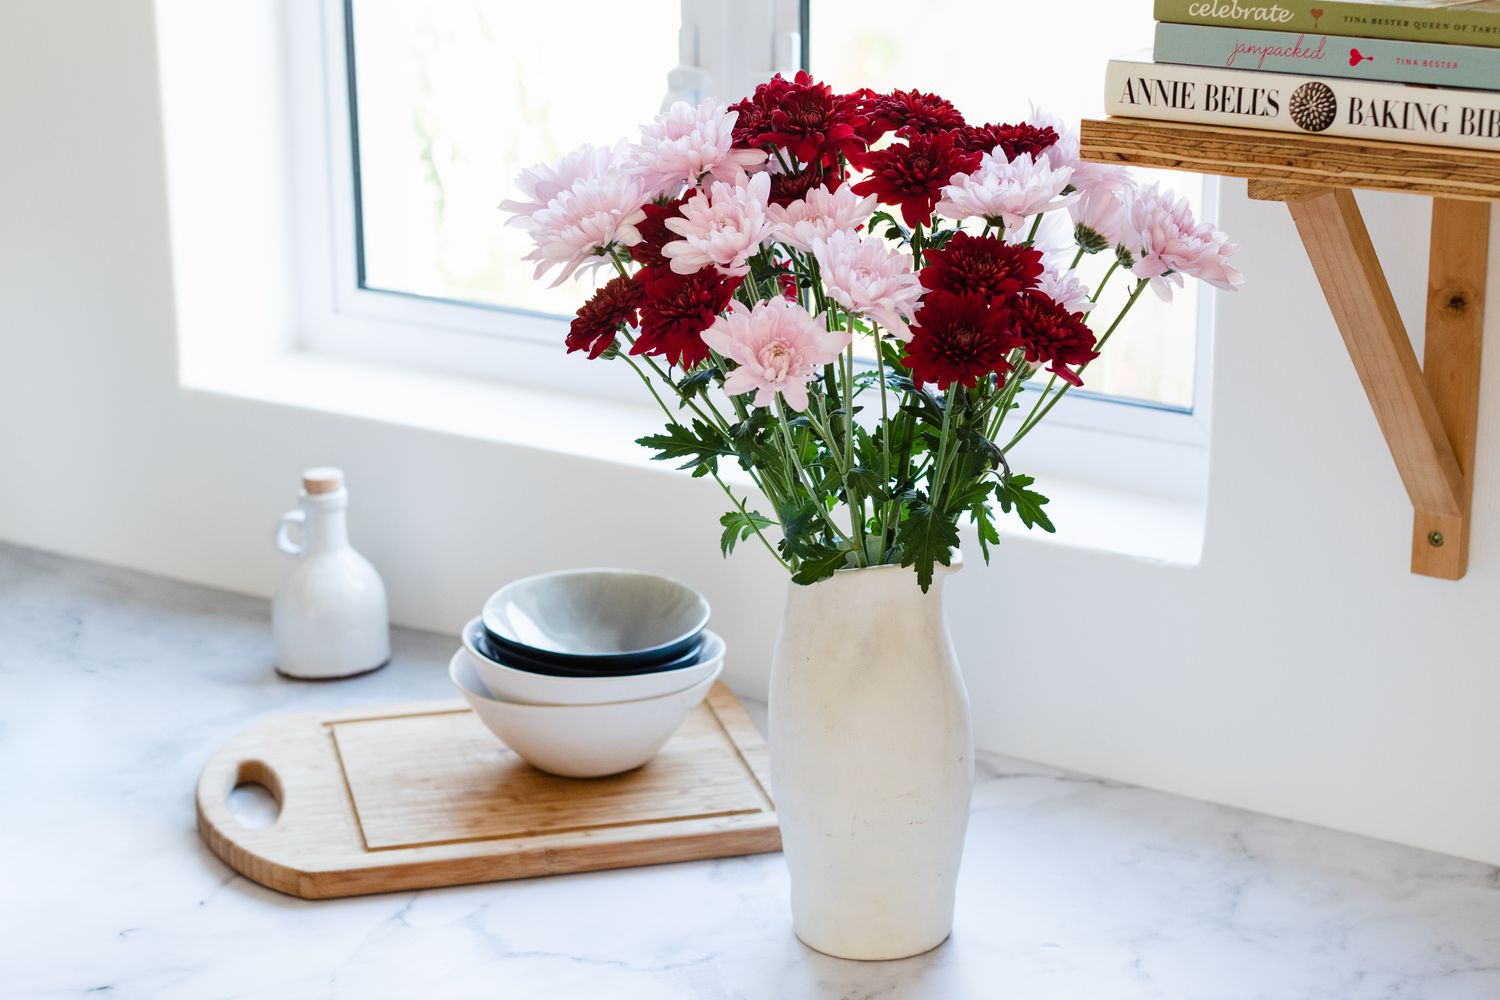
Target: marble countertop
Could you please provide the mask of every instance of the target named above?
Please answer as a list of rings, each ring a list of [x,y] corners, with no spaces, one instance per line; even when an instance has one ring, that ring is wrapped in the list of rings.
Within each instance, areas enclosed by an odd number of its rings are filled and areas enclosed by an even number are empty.
[[[1500,996],[1500,869],[982,754],[952,940],[928,955],[895,963],[851,963],[805,949],[791,934],[782,859],[771,855],[319,902],[284,897],[237,876],[202,846],[194,827],[193,786],[211,751],[249,721],[266,713],[449,697],[444,669],[454,638],[398,631],[393,664],[376,674],[345,682],[310,684],[279,679],[269,668],[268,605],[261,601],[0,545],[0,997],[265,998],[341,997],[674,998],[1024,998],[1028,1000],[1324,1000],[1494,1000]]]

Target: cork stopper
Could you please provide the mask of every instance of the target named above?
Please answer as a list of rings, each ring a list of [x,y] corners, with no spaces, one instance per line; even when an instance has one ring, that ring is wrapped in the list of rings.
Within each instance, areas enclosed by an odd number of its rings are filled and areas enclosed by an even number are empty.
[[[343,487],[343,475],[342,470],[332,467],[315,467],[306,470],[302,475],[302,483],[304,491],[309,495],[325,494],[335,492]]]

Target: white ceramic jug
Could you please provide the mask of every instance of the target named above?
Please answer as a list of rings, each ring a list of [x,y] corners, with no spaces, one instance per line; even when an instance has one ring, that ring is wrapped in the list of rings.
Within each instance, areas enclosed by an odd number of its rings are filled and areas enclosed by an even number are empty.
[[[373,566],[350,546],[346,526],[347,494],[340,469],[316,468],[305,471],[299,508],[282,516],[274,537],[279,550],[299,560],[273,597],[272,622],[276,669],[286,676],[310,679],[340,678],[368,672],[385,664],[391,658],[387,602],[384,584]],[[303,541],[294,540],[290,530],[300,526]]]

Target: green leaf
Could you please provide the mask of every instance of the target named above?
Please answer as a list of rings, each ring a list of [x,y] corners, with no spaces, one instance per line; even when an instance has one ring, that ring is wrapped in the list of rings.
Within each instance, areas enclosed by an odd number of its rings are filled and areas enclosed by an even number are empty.
[[[848,478],[849,486],[865,497],[871,498],[878,502],[883,502],[889,499],[887,479],[879,472],[873,469],[857,466],[849,470]]]
[[[1013,506],[1026,528],[1039,527],[1050,533],[1055,531],[1055,527],[1042,507],[1049,502],[1047,497],[1029,488],[1036,481],[1031,476],[1016,474],[1008,477],[996,486],[995,495],[1003,512],[1010,513]]]
[[[802,559],[797,571],[792,577],[794,584],[809,585],[830,577],[838,570],[847,567],[849,552],[841,548],[830,546],[822,546]]]
[[[940,249],[948,243],[959,230],[955,228],[945,228],[928,234],[924,239],[924,249]]]
[[[775,523],[754,510],[745,512],[735,510],[724,514],[719,521],[725,529],[721,537],[721,552],[726,558],[732,553],[737,543],[748,539],[758,530],[768,528]]]
[[[882,210],[873,214],[867,224],[867,231],[874,233],[879,225],[885,224],[887,228],[883,235],[886,239],[891,240],[905,242],[909,241],[911,234],[891,213]]]
[[[800,502],[790,502],[782,506],[778,511],[783,537],[780,545],[784,555],[804,559],[817,553],[823,546],[816,536],[822,525],[821,515],[811,501],[804,500]]]
[[[769,411],[763,408],[753,408],[746,418],[730,427],[730,441],[742,465],[748,468],[752,467],[767,468],[775,463],[774,454],[768,456],[767,451],[774,453],[776,447],[769,440],[772,427]]]
[[[714,427],[701,420],[694,420],[691,429],[675,422],[668,424],[664,433],[650,435],[637,439],[637,443],[656,452],[652,460],[660,461],[688,458],[679,469],[693,469],[695,477],[717,471],[718,456],[734,456],[736,452],[727,438]]]
[[[978,539],[983,559],[988,563],[990,558],[989,545],[998,545],[1001,539],[994,521],[992,512],[986,500],[992,489],[991,483],[983,483],[983,490],[976,499],[971,498],[968,509],[977,530]]]
[[[915,566],[920,587],[925,593],[931,585],[936,564],[951,565],[951,553],[960,543],[955,516],[948,516],[932,508],[925,494],[912,489],[903,498],[906,505],[907,515],[898,528],[898,540],[903,552],[903,566]]]
[[[679,407],[685,406],[687,401],[698,395],[706,395],[707,390],[715,381],[722,382],[724,377],[722,371],[715,366],[710,365],[686,377],[679,382],[677,387],[681,400]]]

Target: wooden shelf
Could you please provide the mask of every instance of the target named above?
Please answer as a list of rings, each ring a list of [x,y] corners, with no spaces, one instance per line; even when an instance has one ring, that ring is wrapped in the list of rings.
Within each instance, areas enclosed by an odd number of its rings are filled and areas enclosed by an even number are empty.
[[[1270,181],[1423,194],[1437,197],[1486,201],[1500,199],[1500,153],[1389,142],[1375,142],[1311,135],[1120,118],[1083,121],[1081,133],[1082,156],[1087,160],[1163,168]]]
[[[1477,416],[1491,200],[1500,200],[1500,153],[1119,118],[1083,121],[1080,148],[1085,160],[1182,170],[1248,179],[1251,198],[1286,202],[1414,508],[1410,569],[1415,573],[1456,580],[1466,573]],[[1424,359],[1419,364],[1352,192],[1355,188],[1431,195],[1434,199],[1430,244]]]

